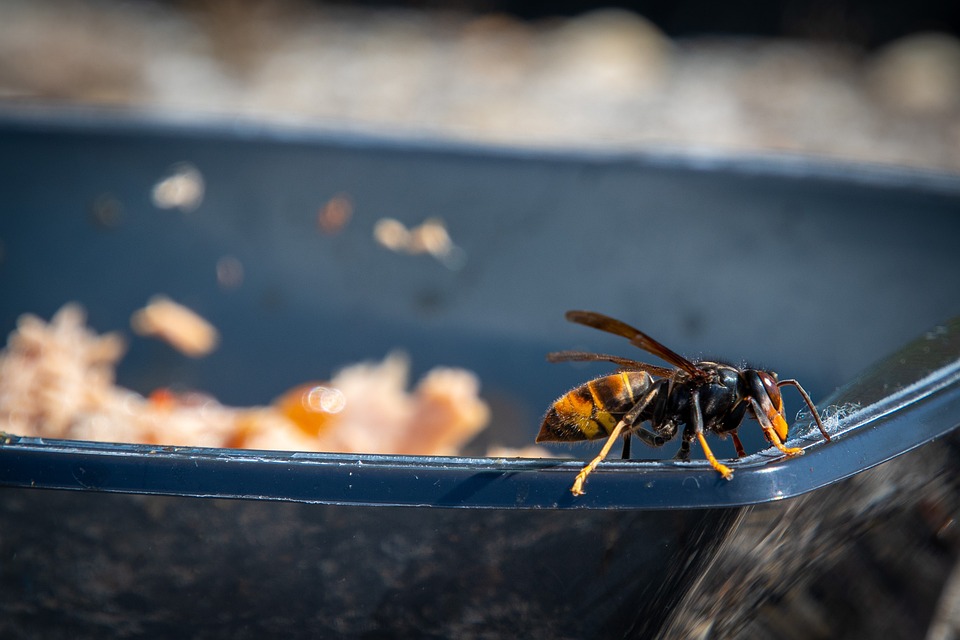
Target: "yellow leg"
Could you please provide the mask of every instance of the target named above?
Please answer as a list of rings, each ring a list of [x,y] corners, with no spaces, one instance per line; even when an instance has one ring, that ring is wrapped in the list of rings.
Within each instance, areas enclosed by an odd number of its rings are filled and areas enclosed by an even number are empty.
[[[696,434],[705,455],[712,468],[718,472],[727,480],[731,480],[733,476],[733,471],[728,467],[719,462],[714,455],[709,447],[704,434],[701,432]]]
[[[776,432],[773,428],[763,427],[768,439],[773,443],[775,447],[786,455],[791,457],[804,454],[804,450],[801,448],[793,448],[785,446]]]
[[[599,454],[579,472],[570,491],[576,496],[584,495],[583,486],[586,478],[606,457],[625,426],[625,422],[621,420],[611,433]]]
[[[786,424],[782,417],[776,413],[772,413],[776,422],[772,422],[771,417],[765,413],[759,403],[755,400],[751,398],[751,403],[756,417],[768,439],[775,447],[787,456],[794,456],[801,455],[805,452],[800,448],[789,448],[784,445],[784,441],[777,432],[776,424],[779,423],[784,434],[787,432]]]

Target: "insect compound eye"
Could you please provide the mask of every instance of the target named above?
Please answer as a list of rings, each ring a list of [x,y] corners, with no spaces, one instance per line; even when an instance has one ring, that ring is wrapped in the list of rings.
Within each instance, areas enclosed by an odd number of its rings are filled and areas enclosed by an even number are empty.
[[[770,399],[775,409],[779,412],[782,410],[782,399],[779,387],[777,385],[776,379],[769,373],[761,371],[756,372],[762,383],[764,390]]]

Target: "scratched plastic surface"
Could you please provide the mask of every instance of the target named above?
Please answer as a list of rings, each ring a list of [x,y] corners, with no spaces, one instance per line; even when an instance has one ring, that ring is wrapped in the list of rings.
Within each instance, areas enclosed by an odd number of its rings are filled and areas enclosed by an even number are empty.
[[[710,618],[719,633],[771,622],[801,629],[810,601],[797,596],[801,577],[837,583],[832,563],[867,533],[879,536],[913,503],[920,522],[955,515],[954,504],[923,493],[960,477],[950,449],[960,417],[960,332],[955,285],[960,281],[958,179],[795,159],[743,159],[551,154],[342,137],[239,125],[206,127],[87,117],[6,116],[0,119],[0,187],[11,215],[0,216],[0,330],[8,332],[21,312],[48,316],[67,300],[81,301],[98,331],[124,327],[131,311],[159,291],[185,301],[220,327],[225,345],[209,359],[188,363],[149,343],[137,342],[119,371],[119,383],[144,393],[175,379],[237,405],[266,402],[283,390],[342,365],[404,347],[420,371],[441,363],[476,370],[494,409],[491,437],[515,446],[532,442],[542,410],[561,392],[600,370],[544,363],[544,353],[559,349],[616,350],[611,338],[562,322],[566,308],[593,308],[630,321],[685,355],[740,358],[801,380],[821,406],[860,407],[832,426],[828,444],[803,420],[790,431],[807,454],[787,461],[767,450],[735,462],[735,480],[725,483],[702,462],[610,461],[591,477],[581,499],[568,492],[581,460],[399,457],[180,449],[9,438],[0,448],[0,592],[0,637],[404,637],[691,637]],[[377,217],[394,217],[411,226],[440,215],[466,257],[462,269],[385,251],[369,235]],[[203,204],[189,215],[155,210],[148,191],[171,166],[186,160],[202,171],[207,186]],[[889,590],[836,608],[850,616],[866,601],[872,610],[848,620],[851,637],[877,623],[923,636],[933,606],[912,608],[912,627],[888,620],[906,594]],[[305,236],[319,205],[341,191],[355,198],[355,218],[337,239]],[[912,590],[934,603],[954,555],[926,550],[935,571],[907,575]],[[224,254],[240,259],[247,275],[243,288],[226,294],[204,276]],[[122,204],[120,224],[107,230],[90,224],[90,204],[106,193]],[[788,617],[769,613],[768,601],[797,605]],[[596,446],[555,452],[587,459]],[[585,228],[597,239],[584,251]]]

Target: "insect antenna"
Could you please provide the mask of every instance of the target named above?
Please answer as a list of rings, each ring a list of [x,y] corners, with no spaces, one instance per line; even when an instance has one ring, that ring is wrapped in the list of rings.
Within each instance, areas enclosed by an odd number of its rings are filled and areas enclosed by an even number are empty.
[[[787,385],[795,387],[799,392],[810,409],[820,431],[826,440],[830,441],[831,439],[822,422],[817,409],[810,397],[796,379],[788,379],[786,380],[782,380],[777,383],[777,387],[787,386]]]

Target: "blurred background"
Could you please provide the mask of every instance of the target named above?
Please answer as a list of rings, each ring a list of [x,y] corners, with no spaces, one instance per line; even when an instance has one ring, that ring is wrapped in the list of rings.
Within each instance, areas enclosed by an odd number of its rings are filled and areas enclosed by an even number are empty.
[[[873,3],[866,0],[710,3],[702,0],[629,2],[606,6],[577,1],[311,2],[298,0],[129,2],[111,0],[3,1],[0,5],[0,103],[15,107],[46,104],[146,109],[185,117],[226,116],[401,135],[538,146],[786,152],[960,172],[960,6],[931,0]]]

